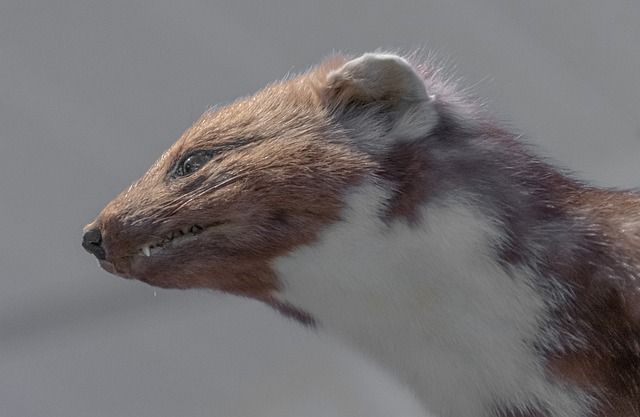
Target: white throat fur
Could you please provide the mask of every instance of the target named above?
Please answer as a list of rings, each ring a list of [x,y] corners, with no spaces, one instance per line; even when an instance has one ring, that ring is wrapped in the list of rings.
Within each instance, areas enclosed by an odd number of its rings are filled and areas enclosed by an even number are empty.
[[[587,397],[570,391],[546,377],[541,360],[527,341],[533,341],[547,313],[542,297],[536,290],[526,271],[515,271],[510,275],[497,263],[492,253],[493,245],[500,237],[496,227],[487,216],[458,199],[427,204],[422,209],[422,222],[414,227],[400,220],[387,224],[379,217],[388,193],[381,186],[367,185],[360,188],[349,197],[342,221],[329,227],[314,245],[302,248],[276,262],[276,270],[283,282],[282,300],[301,308],[313,316],[322,327],[372,357],[410,386],[429,410],[439,416],[469,417],[487,414],[492,407],[503,406],[523,410],[535,405],[558,417],[578,417],[585,411]],[[523,403],[513,402],[520,397]]]

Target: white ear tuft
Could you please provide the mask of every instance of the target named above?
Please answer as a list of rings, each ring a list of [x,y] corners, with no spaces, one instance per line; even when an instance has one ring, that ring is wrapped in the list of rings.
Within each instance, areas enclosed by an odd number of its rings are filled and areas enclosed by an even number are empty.
[[[387,101],[392,102],[404,100],[411,101],[429,100],[423,81],[408,62],[399,56],[388,54],[368,53],[346,63],[340,68],[329,73],[327,80],[327,86],[333,97],[344,103],[354,101],[364,102],[379,101]]]
[[[326,94],[325,99],[328,106],[333,109],[333,113],[349,131],[355,141],[376,147],[385,146],[395,140],[417,139],[426,135],[437,123],[438,117],[435,103],[427,92],[423,79],[406,60],[396,55],[369,53],[348,62],[327,75]]]

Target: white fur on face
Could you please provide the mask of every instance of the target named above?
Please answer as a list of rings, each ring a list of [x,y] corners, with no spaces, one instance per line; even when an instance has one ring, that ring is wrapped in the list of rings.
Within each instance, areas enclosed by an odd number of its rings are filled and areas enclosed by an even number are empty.
[[[387,226],[378,215],[388,194],[380,187],[369,185],[362,187],[349,198],[343,221],[327,228],[316,245],[302,248],[276,262],[275,268],[283,284],[281,298],[311,314],[324,329],[339,336],[376,359],[411,386],[431,412],[439,416],[469,417],[495,415],[490,411],[497,406],[524,410],[530,406],[538,406],[552,417],[581,417],[586,407],[586,397],[578,393],[573,394],[545,377],[541,360],[530,346],[547,314],[541,295],[533,287],[531,277],[524,273],[507,274],[494,260],[491,248],[499,237],[496,227],[481,213],[460,202],[451,201],[429,204],[423,208],[423,222],[413,227],[399,221]]]

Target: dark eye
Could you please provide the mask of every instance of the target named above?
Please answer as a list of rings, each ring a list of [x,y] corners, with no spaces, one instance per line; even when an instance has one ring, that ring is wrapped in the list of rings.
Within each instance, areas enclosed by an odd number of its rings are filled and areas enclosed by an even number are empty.
[[[184,157],[175,170],[174,176],[185,176],[190,174],[198,170],[208,162],[213,156],[212,152],[208,151],[198,151]]]

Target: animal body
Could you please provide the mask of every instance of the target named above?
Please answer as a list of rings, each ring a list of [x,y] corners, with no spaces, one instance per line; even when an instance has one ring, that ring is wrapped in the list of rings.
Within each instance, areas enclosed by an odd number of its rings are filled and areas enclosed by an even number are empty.
[[[570,177],[531,153],[527,146],[456,92],[433,65],[391,54],[373,53],[354,58],[334,57],[303,74],[268,86],[253,96],[205,113],[139,180],[113,200],[85,230],[83,244],[107,271],[164,288],[208,288],[262,300],[301,322],[336,335],[385,366],[413,390],[429,412],[438,417],[630,417],[640,415],[640,196],[631,192],[595,188]]]

